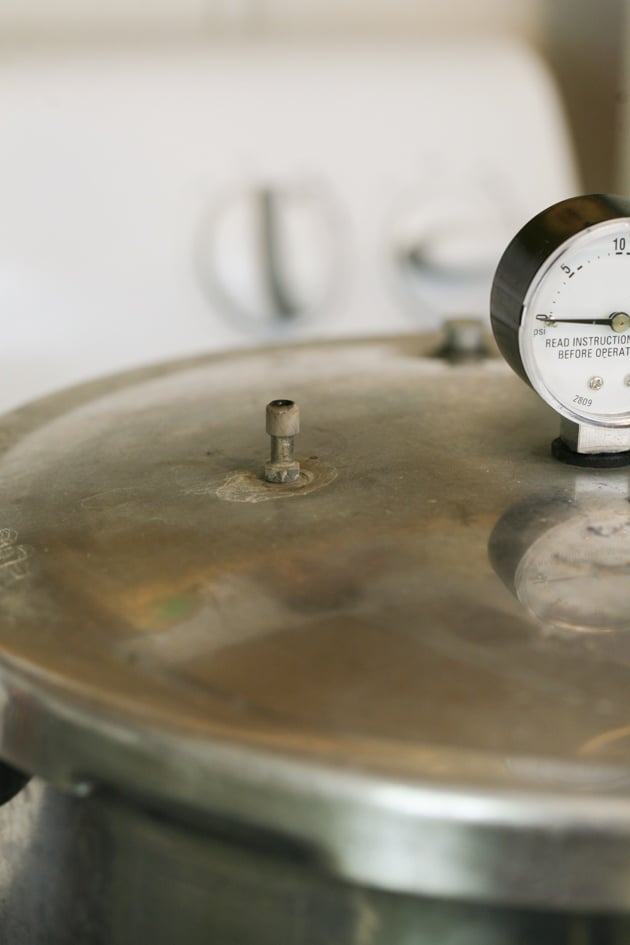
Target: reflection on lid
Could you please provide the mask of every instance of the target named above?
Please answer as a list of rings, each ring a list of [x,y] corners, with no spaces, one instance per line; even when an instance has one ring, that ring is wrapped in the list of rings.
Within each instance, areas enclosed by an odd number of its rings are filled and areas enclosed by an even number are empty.
[[[495,528],[489,543],[491,561],[528,612],[547,627],[583,631],[616,631],[630,629],[630,509],[626,488],[622,496],[616,488],[585,493],[578,489],[578,498],[569,501],[565,498],[531,497],[508,510]]]

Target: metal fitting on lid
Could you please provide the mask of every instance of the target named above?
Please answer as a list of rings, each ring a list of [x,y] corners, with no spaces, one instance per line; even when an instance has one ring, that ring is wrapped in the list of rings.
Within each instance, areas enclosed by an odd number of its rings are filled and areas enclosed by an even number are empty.
[[[460,361],[482,360],[488,353],[485,337],[483,322],[477,318],[454,318],[445,320],[443,327],[444,331],[444,341],[438,355],[454,362]]]
[[[296,436],[299,432],[299,406],[290,400],[280,399],[268,403],[266,409],[266,430],[269,435],[275,437]]]
[[[300,474],[300,463],[294,459],[294,438],[299,432],[299,407],[292,400],[278,399],[269,403],[266,408],[266,429],[271,439],[271,449],[270,460],[266,463],[264,475],[266,481],[274,483],[288,483],[297,481]]]

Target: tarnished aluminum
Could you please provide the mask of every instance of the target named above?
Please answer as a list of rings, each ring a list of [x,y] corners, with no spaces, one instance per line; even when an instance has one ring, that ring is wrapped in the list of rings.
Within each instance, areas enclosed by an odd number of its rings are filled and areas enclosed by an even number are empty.
[[[435,336],[261,350],[177,363],[93,383],[25,407],[0,422],[0,676],[3,717],[0,750],[3,759],[59,788],[86,793],[104,786],[199,823],[218,817],[289,840],[332,876],[399,892],[580,910],[627,909],[630,905],[630,514],[627,471],[571,469],[550,458],[557,418],[496,358],[458,364],[435,358]],[[302,407],[297,483],[264,482],[267,437],[260,415],[279,390]]]

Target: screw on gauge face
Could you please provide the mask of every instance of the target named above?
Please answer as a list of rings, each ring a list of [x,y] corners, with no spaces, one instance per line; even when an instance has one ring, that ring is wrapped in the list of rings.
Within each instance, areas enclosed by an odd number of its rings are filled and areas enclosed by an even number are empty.
[[[603,386],[604,382],[603,378],[599,376],[592,376],[588,382],[588,386],[593,390],[599,390]]]
[[[630,374],[625,376],[624,382],[626,386],[630,386]]]
[[[290,483],[298,480],[300,473],[300,464],[294,457],[294,443],[295,437],[299,432],[299,407],[292,400],[279,399],[270,402],[266,408],[266,430],[271,440],[270,460],[265,464],[264,477],[267,482],[274,483]]]

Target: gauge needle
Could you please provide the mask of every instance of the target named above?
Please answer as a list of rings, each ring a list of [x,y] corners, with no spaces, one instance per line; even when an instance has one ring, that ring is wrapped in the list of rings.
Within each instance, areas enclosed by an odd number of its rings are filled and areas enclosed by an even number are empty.
[[[606,325],[617,332],[624,331],[630,327],[630,316],[624,312],[615,312],[605,318],[595,318],[588,316],[566,318],[551,316],[543,314],[536,315],[536,319],[543,322],[548,326],[552,327],[558,324],[568,323],[575,324]]]

